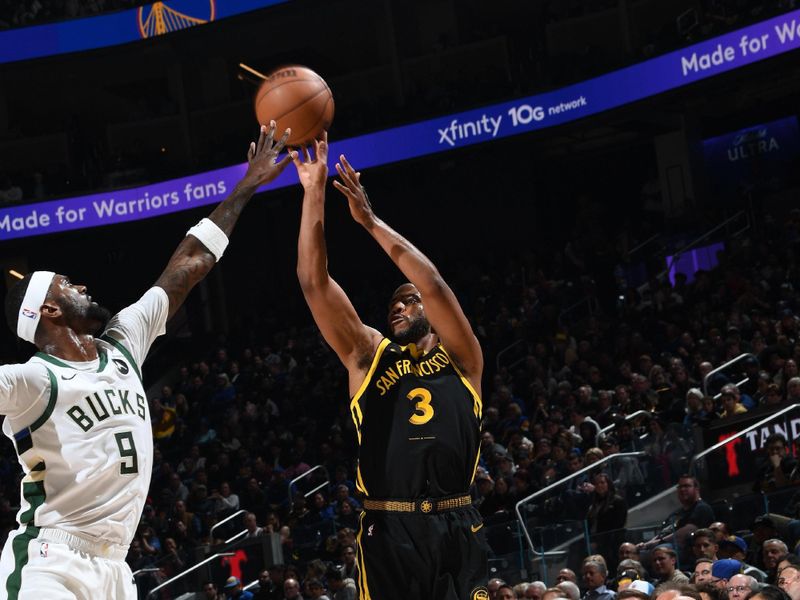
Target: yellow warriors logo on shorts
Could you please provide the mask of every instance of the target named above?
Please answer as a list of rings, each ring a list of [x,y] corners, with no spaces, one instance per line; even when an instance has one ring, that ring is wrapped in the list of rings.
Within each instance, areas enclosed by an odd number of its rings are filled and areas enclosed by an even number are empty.
[[[485,587],[481,586],[474,589],[473,590],[470,595],[470,600],[489,600],[489,590]]]
[[[423,513],[429,513],[432,511],[433,507],[432,503],[430,501],[426,500],[421,503],[420,508]]]

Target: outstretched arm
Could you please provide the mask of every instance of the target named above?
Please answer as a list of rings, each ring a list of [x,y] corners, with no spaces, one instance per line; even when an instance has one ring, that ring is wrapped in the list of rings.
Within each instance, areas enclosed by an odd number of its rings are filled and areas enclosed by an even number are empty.
[[[291,132],[287,130],[279,141],[274,142],[275,126],[274,120],[268,128],[262,125],[257,143],[251,142],[248,152],[248,169],[243,179],[239,182],[231,193],[211,214],[208,218],[226,237],[230,236],[242,211],[258,188],[258,187],[275,179],[291,160],[291,153],[278,162],[276,159]],[[187,235],[178,246],[155,285],[164,289],[167,293],[169,300],[169,308],[168,319],[172,317],[185,300],[191,290],[211,269],[217,261],[215,253],[194,235]]]
[[[304,149],[304,162],[297,155],[294,160],[304,192],[298,247],[297,275],[306,301],[325,340],[333,349],[352,375],[366,370],[365,364],[372,355],[381,337],[377,331],[364,325],[346,294],[330,275],[328,271],[324,224],[325,186],[327,178],[327,133],[322,140],[315,143],[315,152],[312,160],[308,150]]]
[[[480,383],[483,366],[483,358],[479,343],[457,299],[432,262],[418,249],[374,214],[364,187],[360,183],[360,173],[355,171],[342,154],[336,167],[342,181],[334,181],[334,186],[347,197],[352,217],[368,231],[408,279],[421,293],[426,315],[433,329],[475,389],[480,391]]]

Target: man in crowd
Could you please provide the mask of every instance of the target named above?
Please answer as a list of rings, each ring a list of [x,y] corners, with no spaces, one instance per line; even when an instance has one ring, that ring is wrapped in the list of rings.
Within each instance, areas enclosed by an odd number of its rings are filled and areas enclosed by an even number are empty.
[[[689,582],[688,577],[677,569],[677,555],[675,551],[671,546],[661,545],[654,549],[651,556],[652,560],[652,570],[656,577],[653,585],[658,585],[667,582],[685,584]]]
[[[782,540],[775,538],[764,541],[762,548],[762,562],[765,570],[769,573],[775,572],[778,563],[782,557],[788,553],[788,547]]]
[[[253,600],[253,593],[244,590],[240,579],[234,576],[230,576],[227,580],[225,586],[224,585],[225,596],[227,600]]]
[[[713,508],[702,499],[700,493],[700,485],[697,479],[689,475],[682,475],[679,479],[677,487],[677,496],[681,507],[669,515],[665,522],[665,528],[651,540],[640,545],[640,548],[650,548],[666,542],[673,542],[681,551],[681,558],[687,558],[686,562],[693,560],[693,553],[686,543],[691,533],[698,529],[707,528],[714,520]]]
[[[709,529],[703,528],[695,531],[692,536],[692,549],[696,559],[704,557],[708,558],[712,560],[717,560],[717,555],[719,548],[715,533]]]
[[[750,593],[759,589],[760,585],[754,577],[741,573],[732,576],[728,582],[727,589],[729,600],[744,600]]]
[[[583,597],[583,600],[614,600],[616,593],[605,586],[607,574],[607,568],[605,563],[591,560],[584,563],[582,571],[583,581],[587,590]]]
[[[800,600],[800,566],[792,564],[788,564],[779,571],[776,582],[779,587],[790,596],[792,600]]]
[[[284,600],[304,600],[300,592],[300,584],[296,579],[292,578],[287,578],[284,583]]]
[[[729,581],[736,575],[742,573],[742,563],[733,559],[723,559],[715,562],[712,567],[712,583],[717,587],[723,589],[727,589]]]
[[[696,560],[695,566],[691,582],[697,585],[713,582],[712,571],[713,559],[706,557],[701,557]]]
[[[759,476],[753,487],[754,491],[767,493],[788,486],[791,482],[791,476],[798,464],[796,459],[791,456],[786,438],[781,433],[774,433],[768,437],[765,443],[766,457],[760,467]]]
[[[574,571],[568,568],[564,568],[559,571],[555,582],[560,583],[566,581],[577,584],[577,576]]]

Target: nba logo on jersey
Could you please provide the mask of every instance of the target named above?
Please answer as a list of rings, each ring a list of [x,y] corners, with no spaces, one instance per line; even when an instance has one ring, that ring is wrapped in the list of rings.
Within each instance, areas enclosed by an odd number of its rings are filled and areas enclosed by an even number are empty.
[[[368,536],[372,536],[373,534],[373,532],[374,524],[373,524],[369,526],[367,533]]]
[[[40,545],[40,557],[43,558],[47,558],[48,556],[49,544],[45,542]]]
[[[33,319],[36,318],[36,312],[28,308],[23,308],[21,312],[22,316]]]

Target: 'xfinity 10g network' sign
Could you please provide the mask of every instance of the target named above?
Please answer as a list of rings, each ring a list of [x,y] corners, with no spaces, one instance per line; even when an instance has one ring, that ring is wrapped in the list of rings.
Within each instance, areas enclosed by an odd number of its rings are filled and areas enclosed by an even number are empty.
[[[440,152],[566,123],[630,103],[762,60],[797,49],[800,45],[800,11],[795,11],[739,30],[614,72],[543,94],[403,126],[331,143],[331,157],[344,153],[360,169]],[[0,240],[5,240],[148,218],[221,201],[244,173],[244,164],[132,189],[112,191],[92,195],[0,209]],[[295,169],[287,169],[272,186],[288,186],[298,182]]]

